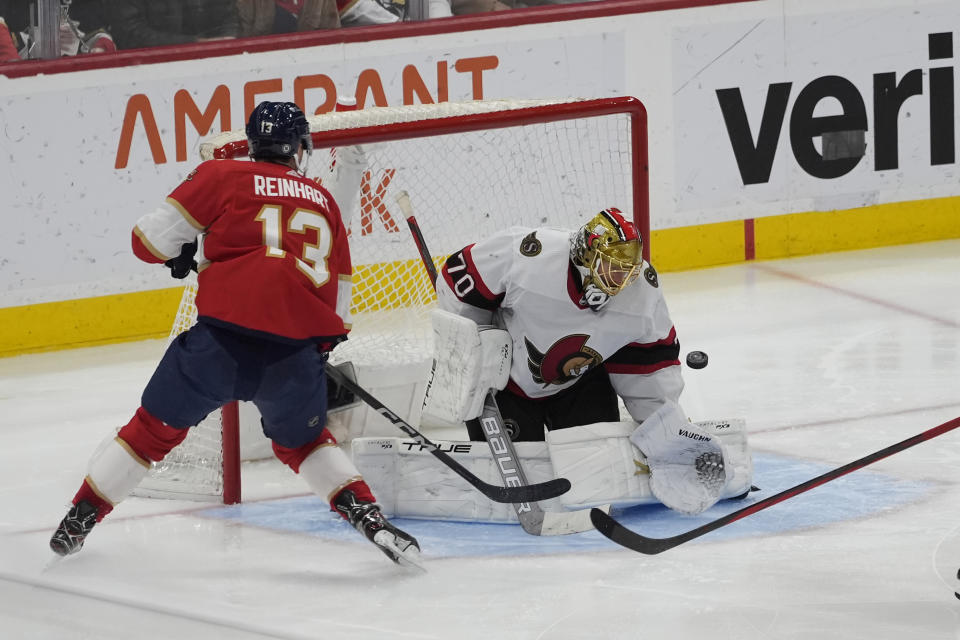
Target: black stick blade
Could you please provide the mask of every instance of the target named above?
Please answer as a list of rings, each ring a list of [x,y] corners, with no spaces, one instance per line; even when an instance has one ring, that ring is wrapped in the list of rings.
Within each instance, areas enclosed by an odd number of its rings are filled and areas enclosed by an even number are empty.
[[[683,535],[661,539],[645,537],[623,526],[613,518],[599,509],[593,508],[590,513],[590,518],[595,528],[612,541],[624,547],[643,554],[654,555],[672,548],[685,541]]]
[[[542,483],[509,487],[496,487],[497,491],[483,491],[492,501],[503,503],[511,503],[536,502],[560,496],[570,490],[571,484],[567,478],[557,478]]]
[[[638,552],[651,555],[660,553],[756,513],[848,474],[904,450],[960,427],[960,416],[942,424],[806,481],[681,534],[665,538],[648,538],[630,530],[605,513],[597,509],[591,509],[590,517],[596,529],[617,544]]]

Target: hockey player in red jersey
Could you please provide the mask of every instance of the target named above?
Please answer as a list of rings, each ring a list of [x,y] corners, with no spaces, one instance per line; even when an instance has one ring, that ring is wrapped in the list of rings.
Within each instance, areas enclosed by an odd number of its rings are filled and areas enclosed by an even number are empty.
[[[171,193],[159,208],[141,218],[133,231],[133,251],[142,261],[165,264],[178,279],[199,268],[198,323],[172,341],[143,393],[140,407],[128,424],[106,439],[92,456],[86,476],[69,511],[50,540],[51,549],[62,556],[79,551],[91,529],[134,489],[154,462],[162,460],[208,413],[233,400],[250,400],[259,408],[265,435],[272,439],[275,455],[303,477],[312,489],[397,564],[420,564],[417,540],[386,521],[359,472],[326,428],[327,398],[326,354],[348,334],[352,263],[340,211],[328,191],[299,171],[299,164],[312,147],[306,117],[294,103],[263,102],[252,111],[246,130],[252,162],[240,160],[213,160],[202,163]],[[203,234],[203,256],[196,261],[197,237]]]

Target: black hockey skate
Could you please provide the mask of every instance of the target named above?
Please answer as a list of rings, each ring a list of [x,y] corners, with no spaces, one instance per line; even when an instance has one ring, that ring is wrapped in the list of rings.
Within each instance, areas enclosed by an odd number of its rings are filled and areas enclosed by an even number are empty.
[[[334,505],[339,512],[345,515],[351,524],[396,563],[403,566],[411,566],[423,569],[419,546],[415,538],[391,524],[382,514],[378,505],[374,503],[359,501],[351,490],[343,490],[335,498]]]
[[[85,539],[96,523],[97,511],[95,507],[86,501],[80,501],[68,511],[51,538],[49,544],[51,549],[60,556],[65,556],[79,551],[83,544]]]

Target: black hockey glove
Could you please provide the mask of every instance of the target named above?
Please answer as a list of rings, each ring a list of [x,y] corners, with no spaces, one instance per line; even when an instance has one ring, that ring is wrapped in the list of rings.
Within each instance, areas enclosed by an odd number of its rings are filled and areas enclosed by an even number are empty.
[[[190,243],[185,243],[181,245],[181,250],[179,255],[164,262],[164,265],[170,269],[172,277],[179,279],[186,278],[191,270],[196,272],[198,268],[197,262],[194,258],[198,248],[197,239]]]
[[[359,405],[360,401],[356,396],[354,392],[345,386],[340,385],[333,377],[328,375],[327,377],[327,407],[328,413],[351,408]],[[345,373],[349,379],[355,380],[356,375],[352,364],[347,362],[337,366],[337,368]]]

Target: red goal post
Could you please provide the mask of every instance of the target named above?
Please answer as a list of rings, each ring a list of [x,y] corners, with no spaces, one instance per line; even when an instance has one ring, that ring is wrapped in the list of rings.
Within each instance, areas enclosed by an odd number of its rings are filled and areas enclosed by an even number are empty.
[[[408,193],[421,229],[438,265],[453,251],[508,226],[552,226],[574,229],[603,208],[614,206],[633,218],[644,240],[644,256],[649,259],[649,194],[646,110],[633,96],[597,99],[498,100],[372,108],[315,115],[309,118],[314,150],[305,171],[333,192],[348,228],[354,266],[353,323],[350,339],[333,350],[332,362],[353,361],[361,386],[369,373],[387,366],[411,366],[430,356],[429,310],[436,298],[395,198],[401,192]],[[234,404],[193,428],[184,443],[153,469],[136,493],[151,496],[240,502],[240,457],[245,457],[243,432],[259,430],[258,420],[244,420]],[[247,157],[247,143],[243,130],[220,133],[201,145],[202,159]],[[187,284],[171,337],[191,326],[195,319],[195,283]],[[419,427],[419,414],[402,416]]]

